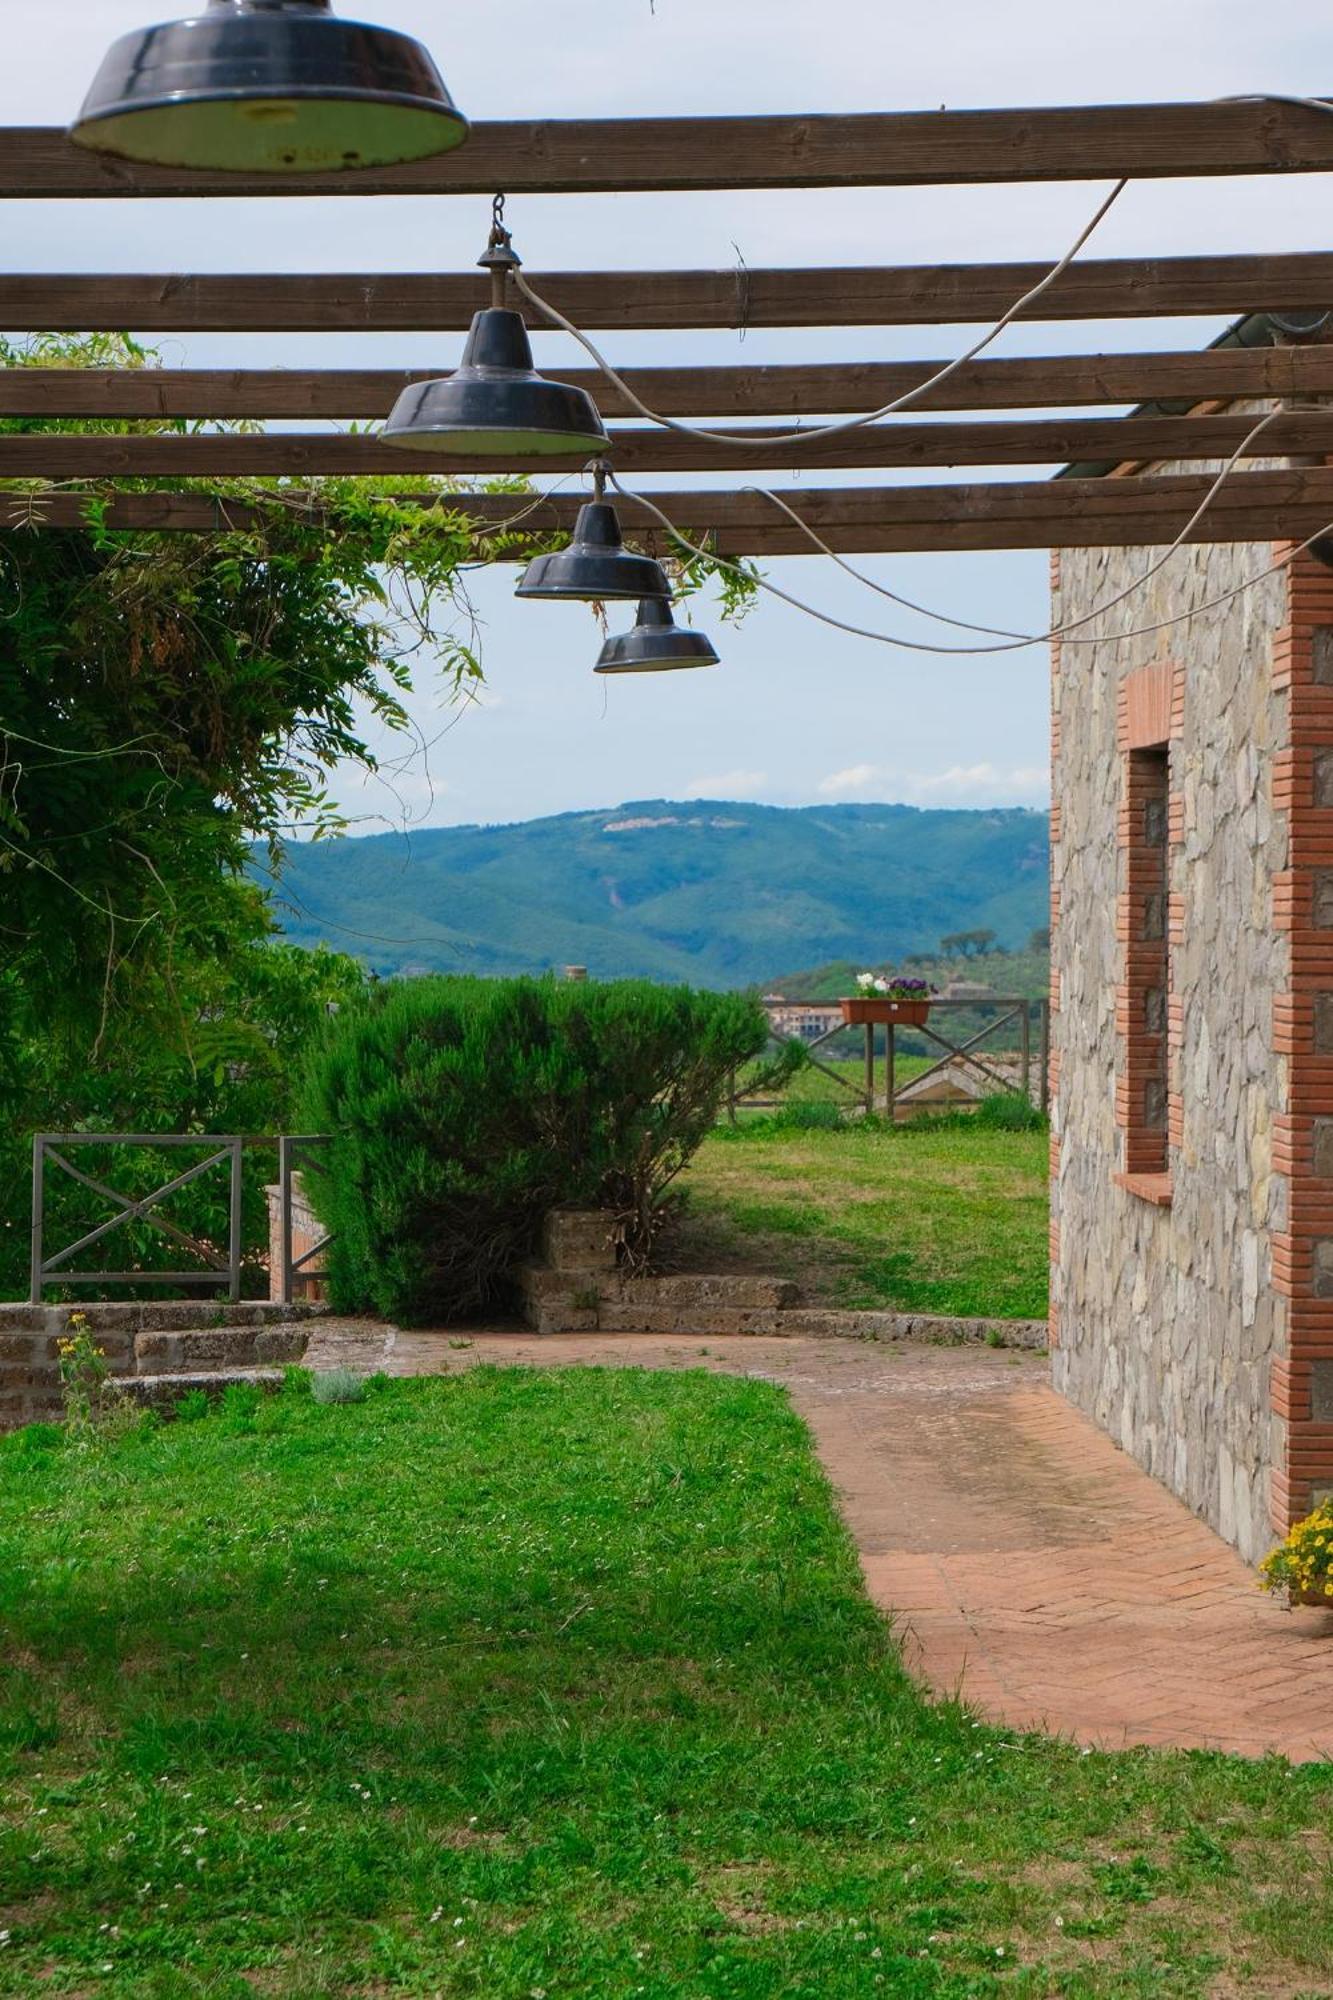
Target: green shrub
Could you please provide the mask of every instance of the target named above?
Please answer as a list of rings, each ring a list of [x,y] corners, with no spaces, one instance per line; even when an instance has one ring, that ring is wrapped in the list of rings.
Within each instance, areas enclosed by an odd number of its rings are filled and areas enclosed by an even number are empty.
[[[974,1129],[1011,1132],[1035,1132],[1047,1129],[1047,1116],[1041,1109],[1019,1093],[998,1091],[978,1101],[973,1108],[962,1107],[933,1111],[924,1111],[896,1128],[905,1133]]]
[[[672,1182],[714,1124],[732,1069],[761,1055],[769,1039],[763,1010],[750,998],[633,982],[579,984],[536,979],[429,978],[382,986],[330,1023],[311,1069],[305,1105],[306,1129],[330,1134],[333,1142],[307,1186],[322,1220],[336,1233],[328,1255],[332,1298],[340,1310],[373,1310],[411,1324],[512,1307],[516,1268],[536,1247],[543,1216],[554,1205],[601,1206],[614,1214],[628,1256],[646,1257],[662,1218]],[[793,1059],[783,1054],[772,1067],[776,1081]]]
[[[211,1404],[206,1390],[197,1386],[186,1390],[176,1401],[174,1407],[174,1416],[179,1423],[199,1422],[207,1419],[211,1411]]]

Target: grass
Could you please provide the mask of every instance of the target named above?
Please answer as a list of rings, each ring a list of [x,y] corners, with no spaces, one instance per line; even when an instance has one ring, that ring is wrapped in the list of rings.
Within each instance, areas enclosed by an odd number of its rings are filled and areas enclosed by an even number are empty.
[[[879,1119],[805,1130],[794,1116],[757,1117],[709,1137],[684,1176],[689,1209],[673,1254],[682,1265],[698,1269],[751,1269],[797,1280],[811,1301],[854,1309],[885,1309],[963,1317],[1042,1318],[1047,1309],[1047,1139],[1044,1124],[1027,1130],[1005,1130],[989,1107],[983,1114],[964,1113],[892,1128]]]
[[[1333,1978],[1330,1769],[1161,1752],[1097,1755],[980,1726],[958,1705],[927,1706],[904,1676],[887,1628],[873,1611],[804,1429],[773,1386],[700,1373],[476,1371],[453,1379],[373,1385],[362,1404],[322,1407],[293,1387],[265,1402],[234,1392],[214,1415],[80,1451],[42,1429],[0,1443],[0,1588],[8,1666],[0,1690],[0,1995],[95,1994],[149,2000],[427,1996],[497,2000],[939,2000],[1328,1994]]]

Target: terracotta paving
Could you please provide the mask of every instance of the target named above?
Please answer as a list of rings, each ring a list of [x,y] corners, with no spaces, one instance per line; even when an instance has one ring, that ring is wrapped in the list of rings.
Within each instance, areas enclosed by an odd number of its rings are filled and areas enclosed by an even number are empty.
[[[769,1380],[783,1385],[810,1426],[857,1542],[871,1596],[894,1619],[911,1669],[938,1694],[958,1694],[993,1720],[1111,1748],[1131,1744],[1215,1748],[1253,1756],[1272,1750],[1298,1761],[1333,1757],[1333,1612],[1285,1609],[1260,1593],[1242,1560],[1045,1384],[1045,1357],[1015,1352],[790,1339],[476,1335],[466,1347],[441,1334],[405,1334],[330,1324],[312,1346],[311,1365],[377,1366],[397,1374],[449,1372],[481,1363],[705,1368]]]

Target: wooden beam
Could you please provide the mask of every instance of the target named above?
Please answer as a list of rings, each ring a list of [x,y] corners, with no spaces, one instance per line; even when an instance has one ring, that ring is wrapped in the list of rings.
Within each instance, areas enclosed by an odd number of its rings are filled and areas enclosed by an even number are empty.
[[[854,552],[1161,545],[1175,538],[1212,483],[1203,475],[959,485],[783,489],[785,499],[840,553]],[[1189,538],[1193,543],[1301,539],[1333,524],[1333,468],[1240,472],[1227,483]],[[720,553],[768,556],[812,552],[810,543],[761,496],[752,492],[672,491],[652,495],[680,529],[697,538],[714,534]],[[111,527],[209,533],[253,518],[244,500],[221,500],[204,493],[140,492],[115,495],[106,516]],[[16,531],[83,526],[85,501],[70,491],[26,495],[12,490],[0,495],[0,527]],[[404,489],[404,498],[441,499],[485,529],[513,520],[517,500],[511,495],[420,495]],[[579,495],[552,495],[525,517],[524,527],[538,535],[569,529]],[[665,536],[635,499],[621,502],[625,526],[637,539],[661,544]],[[318,488],[306,497],[317,507]]]
[[[21,198],[361,195],[522,193],[816,187],[1202,176],[1333,170],[1333,127],[1326,115],[1287,102],[1245,101],[783,116],[479,122],[460,151],[403,167],[319,175],[243,175],[136,166],[72,146],[62,128],[20,127],[0,130],[0,195]]]
[[[0,370],[0,417],[338,419],[382,418],[403,388],[439,374],[440,370],[181,369],[151,368],[124,371],[20,367]],[[1333,344],[1322,346],[1242,348],[980,360],[962,368],[912,406],[921,411],[972,410],[1333,393]],[[633,369],[624,371],[637,396],[664,415],[703,417],[826,416],[876,409],[916,388],[939,369],[941,361]],[[632,416],[632,406],[597,370],[556,368],[560,379],[590,391],[609,418]]]
[[[704,442],[667,429],[639,428],[612,430],[614,462],[621,474],[709,471],[752,472],[805,469],[1047,465],[1076,460],[1208,461],[1225,459],[1245,446],[1258,421],[1251,415],[905,422],[873,425],[799,445],[784,441],[730,445]],[[40,432],[0,436],[0,479],[106,479],[454,475],[552,472],[550,456],[459,457],[442,452],[410,453],[368,434],[316,435],[299,433],[102,435]],[[1333,455],[1333,408],[1277,416],[1245,451],[1255,457]],[[747,439],[787,440],[790,433],[753,429]]]
[[[657,329],[728,327],[985,323],[1000,317],[1048,273],[1044,264],[555,273],[536,275],[535,286],[575,323],[588,328]],[[227,275],[7,275],[0,279],[0,324],[12,332],[127,329],[147,333],[203,331],[315,332],[461,331],[483,301],[479,277],[468,274]],[[1089,261],[1072,265],[1040,301],[1030,317],[1043,320],[1322,309],[1333,303],[1333,254],[1310,253]]]

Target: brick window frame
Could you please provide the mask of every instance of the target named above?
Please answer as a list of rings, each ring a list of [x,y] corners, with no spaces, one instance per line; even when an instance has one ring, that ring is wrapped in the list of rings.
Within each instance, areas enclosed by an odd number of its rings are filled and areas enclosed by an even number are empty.
[[[1118,837],[1122,883],[1116,918],[1122,971],[1115,1004],[1117,1033],[1116,1120],[1122,1135],[1122,1167],[1114,1182],[1135,1197],[1160,1207],[1172,1201],[1171,1149],[1180,1142],[1181,1104],[1173,1079],[1183,1023],[1178,995],[1172,991],[1172,947],[1180,937],[1181,902],[1171,891],[1172,854],[1182,832],[1179,801],[1172,783],[1171,746],[1183,732],[1184,670],[1178,663],[1165,660],[1126,675],[1118,688],[1117,740],[1122,776]]]

